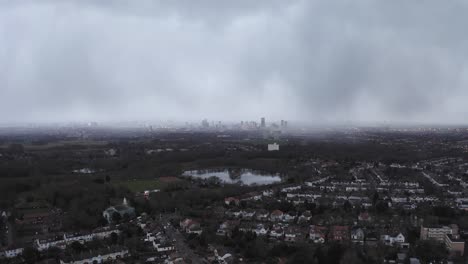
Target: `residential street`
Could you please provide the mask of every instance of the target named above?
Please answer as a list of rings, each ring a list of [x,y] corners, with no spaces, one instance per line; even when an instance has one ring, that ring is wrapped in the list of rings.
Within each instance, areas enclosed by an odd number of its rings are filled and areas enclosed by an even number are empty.
[[[185,239],[182,233],[171,224],[168,220],[171,216],[166,216],[165,218],[164,216],[160,219],[164,219],[164,222],[166,222],[166,233],[169,238],[175,240],[176,251],[182,255],[184,259],[185,259],[189,262],[196,264],[198,264],[207,263],[191,249],[190,248],[185,241]]]

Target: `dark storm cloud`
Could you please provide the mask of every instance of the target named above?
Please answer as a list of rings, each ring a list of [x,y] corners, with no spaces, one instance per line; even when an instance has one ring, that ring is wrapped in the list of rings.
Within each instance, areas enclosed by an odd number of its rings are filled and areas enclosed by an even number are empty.
[[[317,1],[146,1],[117,1],[0,1],[0,121],[132,120],[151,119],[248,119],[262,117],[309,121],[343,122],[347,121],[462,122],[468,113],[468,36],[466,32],[468,4],[464,1],[373,1],[369,0]]]

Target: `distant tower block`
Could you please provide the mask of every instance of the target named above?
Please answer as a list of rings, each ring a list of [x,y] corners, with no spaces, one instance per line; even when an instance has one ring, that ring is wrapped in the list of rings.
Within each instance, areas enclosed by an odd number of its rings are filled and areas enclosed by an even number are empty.
[[[283,128],[286,128],[287,126],[287,121],[285,120],[281,120],[281,125],[279,125]]]
[[[264,128],[266,127],[265,118],[266,117],[262,117],[261,120],[261,127]]]
[[[279,144],[275,143],[271,144],[268,144],[268,151],[279,151]]]

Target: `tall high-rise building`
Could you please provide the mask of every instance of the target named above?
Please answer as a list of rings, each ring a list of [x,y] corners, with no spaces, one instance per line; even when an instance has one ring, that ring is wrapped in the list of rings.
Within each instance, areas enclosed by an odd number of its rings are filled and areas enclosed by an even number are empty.
[[[262,117],[261,120],[261,127],[264,128],[266,127],[265,118],[266,117]]]
[[[201,124],[203,128],[208,128],[209,127],[209,123],[207,119],[202,120],[202,123]]]
[[[287,126],[287,121],[285,120],[281,120],[281,125],[279,125],[283,128],[286,128]]]

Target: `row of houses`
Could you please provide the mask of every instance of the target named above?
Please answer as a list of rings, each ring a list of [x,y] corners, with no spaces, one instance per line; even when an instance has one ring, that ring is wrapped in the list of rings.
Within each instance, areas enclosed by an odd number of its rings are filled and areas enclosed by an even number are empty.
[[[112,233],[119,234],[121,230],[108,228],[103,228],[90,233],[83,234],[75,233],[64,234],[60,236],[53,237],[49,239],[35,239],[33,246],[40,252],[45,251],[53,247],[64,249],[72,243],[77,242],[82,243],[89,242],[95,239],[104,239],[110,237]],[[0,252],[0,258],[15,258],[23,254],[24,248],[15,248],[13,249],[8,249]]]
[[[146,237],[144,240],[145,242],[150,243],[152,247],[156,252],[157,253],[159,258],[166,258],[168,257],[170,253],[175,251],[175,245],[174,241],[171,241],[161,232],[152,233],[154,232],[148,232],[147,234],[146,232]]]
[[[285,224],[279,223],[274,224],[270,227],[267,226],[261,223],[242,223],[239,227],[239,231],[244,232],[250,232],[254,233],[258,236],[267,236],[273,239],[279,240],[283,240],[287,242],[294,242],[301,241],[305,240],[305,235],[307,232],[304,228],[292,225]],[[223,234],[219,232],[221,230],[218,230],[218,234]],[[223,227],[220,225],[220,229]]]
[[[60,264],[80,264],[103,263],[110,263],[120,259],[126,258],[130,256],[129,250],[124,247],[115,246],[113,247],[109,247],[82,253],[80,254],[76,254],[64,257],[60,259]]]
[[[20,247],[22,248],[17,248],[7,249],[3,251],[0,252],[0,259],[9,258],[15,258],[23,254],[24,248]]]
[[[432,202],[436,202],[440,201],[440,199],[436,197],[432,196],[418,197],[420,196],[404,197],[393,196],[389,198],[391,199],[392,203],[405,203],[409,202],[414,203]]]
[[[312,216],[311,211],[305,211],[300,214],[296,211],[292,211],[287,213],[285,213],[280,210],[275,210],[270,213],[266,210],[262,209],[258,210],[250,209],[232,209],[225,212],[226,216],[237,219],[250,220],[266,221],[275,222],[306,222],[310,220]]]
[[[357,243],[362,245],[366,242],[375,244],[379,242],[386,245],[391,246],[409,247],[405,237],[401,232],[393,234],[384,234],[379,236],[374,232],[369,231],[364,228],[335,225],[331,226],[311,225],[310,228],[281,223],[275,223],[270,226],[259,222],[242,222],[239,220],[228,220],[221,223],[217,231],[217,235],[224,236],[230,236],[235,228],[242,232],[251,232],[259,236],[267,236],[273,239],[282,240],[289,242],[305,241],[308,240],[315,243],[325,243],[326,241],[347,242]]]
[[[352,243],[364,245],[365,244],[370,245],[374,245],[380,243],[390,246],[409,247],[405,237],[401,232],[393,234],[383,234],[378,236],[376,232],[372,230],[368,230],[364,228],[359,227],[355,227],[351,228],[348,226],[331,226],[331,227],[316,225],[311,225],[309,233],[309,239],[315,243],[323,243],[326,241],[352,242]]]
[[[113,233],[120,234],[120,230],[112,228],[103,228],[90,233],[80,234],[82,233],[75,233],[63,234],[62,236],[54,237],[50,239],[36,239],[34,245],[37,250],[41,252],[50,249],[48,248],[56,247],[61,249],[65,249],[69,245],[74,242],[84,243],[89,242],[95,239],[104,239],[110,237]]]
[[[149,255],[145,257],[147,262],[153,263],[156,262],[162,262],[170,258],[171,254],[176,251],[175,240],[168,237],[166,231],[168,227],[167,225],[165,226],[160,223],[155,222],[149,218],[145,213],[143,216],[139,216],[136,222],[137,226],[141,227],[145,235],[143,241],[148,250]]]
[[[305,228],[284,223],[275,223],[270,226],[263,223],[257,222],[242,222],[239,220],[227,220],[221,223],[216,233],[217,235],[222,236],[231,236],[233,231],[237,228],[241,232],[251,232],[259,236],[269,236],[270,238],[292,242],[297,241],[301,236],[303,240],[305,238],[304,234],[308,233]]]

